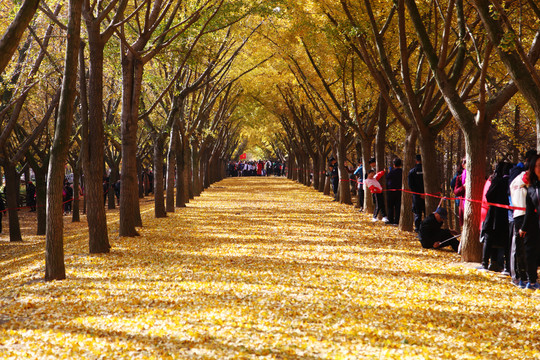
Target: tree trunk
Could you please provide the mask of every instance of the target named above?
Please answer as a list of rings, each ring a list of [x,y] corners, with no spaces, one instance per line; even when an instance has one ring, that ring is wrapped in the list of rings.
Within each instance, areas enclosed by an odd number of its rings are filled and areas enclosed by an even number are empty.
[[[185,152],[183,153],[184,159],[185,168],[184,179],[185,180],[184,185],[185,203],[188,204],[190,199],[194,199],[194,189],[193,185],[192,176],[191,149],[189,141],[187,141],[184,148]],[[201,190],[202,192],[202,187]]]
[[[424,193],[431,194],[440,195],[440,188],[439,173],[437,163],[436,136],[432,135],[430,131],[423,134],[419,133],[422,162],[423,177],[424,183]],[[432,196],[425,196],[425,203],[426,215],[435,211],[440,200],[439,198]]]
[[[388,106],[382,95],[379,96],[377,111],[377,123],[378,125],[376,135],[375,149],[376,167],[376,171],[386,170],[385,156],[386,140],[386,127],[388,110]],[[384,175],[378,180],[384,190],[386,189],[386,171]],[[383,207],[386,208],[386,192],[383,191],[384,203]]]
[[[23,4],[20,7],[16,16],[0,40],[0,73],[1,75],[11,59],[11,58],[17,49],[19,42],[27,27],[33,18],[39,4],[40,0],[25,0]],[[5,22],[8,19],[4,19]]]
[[[93,27],[87,23],[87,27],[89,39],[89,71],[88,94],[88,121],[87,130],[83,132],[85,148],[83,150],[83,169],[85,176],[85,202],[89,233],[89,253],[108,253],[111,247],[109,241],[105,210],[103,202],[104,133],[103,116],[103,78],[104,46],[100,38],[100,28]],[[81,73],[85,70],[81,67]]]
[[[175,212],[175,199],[174,194],[176,173],[180,174],[178,169],[176,169],[176,149],[178,148],[177,143],[179,140],[179,136],[177,127],[177,123],[175,120],[171,128],[169,138],[169,145],[168,149],[167,158],[166,199],[166,212]]]
[[[317,190],[319,189],[320,179],[320,170],[321,172],[320,164],[320,160],[318,156],[319,155],[315,153],[315,157],[314,155],[312,159],[313,165],[313,187],[316,191]]]
[[[80,206],[79,189],[81,165],[81,161],[80,156],[73,170],[73,192],[72,215],[72,222],[80,222]]]
[[[15,242],[22,241],[22,237],[21,232],[18,214],[18,208],[20,180],[15,165],[8,161],[4,166],[5,178],[6,183],[5,188],[5,192],[9,221],[9,230],[10,242]]]
[[[337,158],[339,174],[339,198],[341,203],[345,204],[352,205],[352,201],[349,180],[349,174],[345,165],[346,157],[346,141],[345,128],[342,126],[340,126],[339,131],[339,142],[337,145]]]
[[[46,168],[33,168],[35,176],[36,184],[36,204],[37,224],[37,228],[36,235],[46,235],[46,220],[47,222],[46,207],[47,186],[46,177]]]
[[[403,172],[402,177],[403,189],[410,190],[408,186],[408,171],[415,166],[415,150],[417,138],[417,129],[412,125],[408,131],[407,129],[404,146]],[[400,216],[399,229],[405,231],[413,231],[413,227],[412,198],[412,194],[403,191],[401,197],[401,205]]]
[[[369,162],[371,151],[371,146],[373,141],[373,137],[369,139],[361,139],[362,149],[362,155],[364,179],[365,180],[367,174],[370,169],[369,166]],[[374,209],[374,203],[370,191],[367,187],[364,180],[363,182],[364,194],[364,203],[363,208],[366,213],[373,213]]]
[[[138,156],[137,158],[137,164],[138,184],[138,195],[139,199],[140,199],[144,198],[145,194],[145,187],[144,182],[145,184],[145,178],[146,174],[143,171],[142,161]]]
[[[185,185],[186,179],[185,172],[184,141],[186,141],[182,138],[178,138],[176,145],[176,164],[177,172],[176,197],[176,207],[183,208],[181,207],[186,207],[186,200]]]
[[[69,138],[71,134],[74,109],[74,102],[76,94],[78,58],[80,42],[80,33],[82,1],[76,0],[70,0],[69,9],[69,18],[61,96],[59,105],[54,138],[50,154],[50,159],[48,171],[47,204],[47,212],[45,281],[65,279],[65,271],[63,241],[63,223],[62,194],[65,166],[70,143]]]
[[[122,144],[121,148],[122,156],[121,183],[120,208],[120,218],[119,235],[131,237],[140,235],[136,229],[140,222],[140,218],[137,173],[137,137],[139,102],[143,72],[143,62],[129,51],[122,59],[123,87],[122,100],[121,134]]]
[[[462,231],[461,246],[461,250],[462,260],[466,262],[480,262],[482,258],[482,245],[480,241],[481,204],[483,189],[485,182],[485,168],[487,145],[487,138],[483,129],[476,128],[475,130],[471,129],[464,134],[465,138],[467,158],[466,167],[467,174],[465,186],[466,188],[466,198],[475,200],[477,201],[465,201],[464,227]]]
[[[326,171],[326,158],[324,153],[320,153],[318,154],[319,158],[319,184],[318,191],[322,192],[324,193],[327,180]]]
[[[192,150],[192,180],[193,186],[194,196],[200,196],[201,192],[200,187],[200,153],[196,142],[194,140],[191,144]]]
[[[154,197],[155,217],[158,218],[167,217],[165,206],[164,198],[163,165],[164,141],[164,137],[160,134],[154,137],[154,181]]]

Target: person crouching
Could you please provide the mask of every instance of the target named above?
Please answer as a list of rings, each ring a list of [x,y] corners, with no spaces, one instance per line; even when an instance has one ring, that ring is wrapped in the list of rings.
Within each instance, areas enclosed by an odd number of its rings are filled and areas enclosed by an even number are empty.
[[[442,229],[441,227],[443,223],[447,218],[447,210],[442,207],[438,207],[435,212],[427,216],[421,223],[419,234],[419,239],[423,248],[431,249],[432,248],[436,249],[451,246],[454,251],[458,252],[459,242],[455,237],[456,233],[451,231],[448,229]]]

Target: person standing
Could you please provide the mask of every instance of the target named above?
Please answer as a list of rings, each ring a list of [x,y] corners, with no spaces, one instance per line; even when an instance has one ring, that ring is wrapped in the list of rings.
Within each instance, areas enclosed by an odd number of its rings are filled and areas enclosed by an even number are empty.
[[[540,156],[536,155],[531,158],[529,174],[529,187],[527,188],[525,217],[522,225],[519,231],[519,235],[524,239],[524,243],[526,263],[527,280],[526,289],[536,290],[540,288],[537,282],[537,275],[538,259],[537,255],[538,247],[538,238],[540,234],[539,218],[540,210]]]
[[[374,222],[378,221],[378,216],[379,214],[383,216],[382,221],[388,224],[388,219],[386,215],[384,203],[383,189],[379,181],[385,173],[384,170],[379,172],[375,174],[375,170],[370,169],[367,176],[365,180],[366,187],[369,189],[372,194],[375,207],[372,220]]]
[[[363,211],[364,203],[364,189],[363,182],[364,184],[363,171],[363,165],[361,160],[358,161],[358,166],[354,172],[353,174],[356,178],[357,186],[357,206],[359,209],[359,211]]]
[[[522,227],[525,215],[527,188],[529,184],[529,170],[532,157],[537,154],[536,150],[530,150],[525,153],[524,162],[520,162],[510,170],[509,182],[510,200],[510,205],[517,208],[522,208],[511,211],[513,218],[510,223],[510,272],[513,284],[522,288],[526,287],[527,278],[526,265],[526,261],[523,237],[519,236],[519,230]]]
[[[334,193],[334,201],[338,201],[338,194],[339,178],[338,167],[336,159],[332,156],[329,160],[329,173],[333,191]]]
[[[422,222],[422,215],[425,214],[424,185],[423,176],[423,172],[421,159],[421,155],[417,153],[416,158],[416,163],[415,167],[410,170],[408,174],[408,185],[411,191],[416,193],[412,195],[412,209],[414,216],[414,231],[418,233]]]
[[[487,269],[498,272],[502,271],[503,267],[503,256],[508,244],[509,230],[508,209],[494,205],[489,205],[486,217],[482,224],[482,233],[484,234],[482,266]],[[486,193],[486,201],[492,204],[509,205],[508,194],[508,178],[504,176],[504,172],[506,165],[504,162],[499,162],[491,179],[490,185]]]
[[[524,240],[522,236],[519,236],[519,231],[522,227],[526,212],[520,209],[513,210],[513,232],[511,248],[510,267],[510,272],[513,284],[522,288],[526,286],[527,279],[525,250],[524,249]],[[526,208],[526,203],[527,187],[529,184],[529,171],[528,171],[529,163],[523,166],[524,171],[521,174],[517,175],[510,185],[511,205],[517,208]]]
[[[402,179],[403,170],[402,169],[402,160],[396,157],[393,162],[394,166],[388,173],[386,177],[387,187],[387,212],[389,224],[395,225],[399,225],[400,215],[401,199]]]
[[[26,187],[26,206],[30,208],[30,212],[35,212],[36,210],[36,188],[32,181],[28,181]]]
[[[454,194],[459,198],[463,198],[464,198],[466,194],[466,190],[465,185],[467,173],[465,168],[466,164],[466,160],[467,159],[463,158],[461,164],[461,171],[459,176],[457,176],[454,189]],[[465,200],[461,199],[459,201],[459,221],[461,228],[464,223],[464,212]]]
[[[64,193],[64,215],[66,215],[70,214],[72,209],[73,193],[73,189],[70,184],[69,181],[65,181],[63,195]]]

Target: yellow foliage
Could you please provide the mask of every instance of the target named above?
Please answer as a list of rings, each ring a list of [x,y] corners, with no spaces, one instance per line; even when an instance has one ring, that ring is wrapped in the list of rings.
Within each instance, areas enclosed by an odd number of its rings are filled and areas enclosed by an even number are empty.
[[[315,191],[281,178],[232,178],[214,185],[200,197],[163,219],[153,219],[153,203],[147,199],[141,203],[144,227],[137,238],[121,238],[111,235],[112,252],[104,255],[87,255],[86,223],[76,224],[66,221],[66,257],[67,281],[41,282],[44,271],[44,238],[27,237],[24,243],[10,244],[4,234],[0,239],[0,359],[82,358],[87,359],[313,359],[540,359],[540,335],[538,324],[539,297],[536,293],[511,287],[507,279],[456,264],[459,258],[455,253],[422,249],[414,236],[380,224],[371,224],[370,218]],[[118,211],[108,211],[111,234],[118,234]]]

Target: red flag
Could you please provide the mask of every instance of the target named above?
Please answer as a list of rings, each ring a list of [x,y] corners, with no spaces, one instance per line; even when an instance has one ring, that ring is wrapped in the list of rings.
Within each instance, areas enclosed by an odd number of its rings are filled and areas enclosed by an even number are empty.
[[[241,160],[245,160],[247,158],[247,154],[245,153],[244,153],[240,155],[239,159]]]

